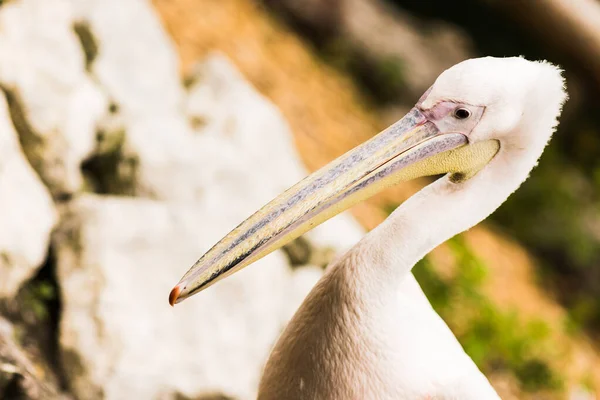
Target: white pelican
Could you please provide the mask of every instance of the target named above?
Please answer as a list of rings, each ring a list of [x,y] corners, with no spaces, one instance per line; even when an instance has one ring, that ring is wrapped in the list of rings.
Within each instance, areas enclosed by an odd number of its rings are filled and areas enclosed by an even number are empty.
[[[461,347],[445,324],[432,309],[410,273],[415,263],[442,242],[482,221],[498,207],[525,181],[550,139],[567,96],[560,69],[546,62],[531,62],[521,58],[488,58],[464,61],[443,72],[407,115],[381,133],[312,174],[273,200],[245,221],[209,250],[186,274],[170,294],[170,304],[179,302],[266,255],[348,207],[397,182],[422,176],[445,174],[402,204],[387,219],[332,265],[307,297],[276,344],[266,365],[259,389],[259,399],[345,399],[498,399],[498,395]]]

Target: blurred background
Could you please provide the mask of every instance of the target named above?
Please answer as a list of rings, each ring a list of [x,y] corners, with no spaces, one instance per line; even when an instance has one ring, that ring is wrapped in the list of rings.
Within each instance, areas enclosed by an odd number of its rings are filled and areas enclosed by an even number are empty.
[[[430,301],[504,399],[597,399],[600,385],[600,0],[461,0],[93,0],[1,0],[0,5],[0,399],[252,399],[270,347],[329,261],[352,244],[428,181],[410,182],[382,193],[173,310],[166,304],[170,288],[205,250],[257,208],[305,175],[360,143],[405,114],[442,71],[465,59],[482,56],[518,56],[548,60],[564,67],[569,96],[558,130],[530,178],[487,222],[439,247],[412,270]]]

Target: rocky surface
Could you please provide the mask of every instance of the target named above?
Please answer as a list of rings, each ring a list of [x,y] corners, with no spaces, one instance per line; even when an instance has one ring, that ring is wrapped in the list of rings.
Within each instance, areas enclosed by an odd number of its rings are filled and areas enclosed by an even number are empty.
[[[25,302],[7,298],[0,311],[9,315],[31,315],[48,329],[53,326],[44,307],[55,306],[61,332],[57,343],[44,339],[44,353],[58,354],[56,376],[28,359],[27,344],[14,338],[21,329],[2,319],[0,342],[0,392],[35,398],[62,397],[56,382],[64,380],[65,389],[79,399],[164,398],[209,398],[223,396],[244,399],[254,397],[262,365],[275,339],[333,255],[356,242],[362,231],[350,218],[342,216],[313,232],[303,246],[311,256],[296,261],[293,270],[284,251],[279,251],[207,292],[173,309],[168,306],[167,294],[180,277],[199,255],[254,210],[306,174],[294,150],[289,127],[277,109],[251,87],[225,57],[215,54],[196,66],[183,84],[174,47],[147,1],[16,0],[0,7],[0,165],[0,273],[0,297],[13,297],[25,284],[35,289],[23,291]],[[59,226],[53,237],[51,258],[42,277],[28,283],[48,253],[50,234],[58,219],[52,196],[61,209]],[[48,294],[51,304],[34,288],[48,288],[46,279],[57,279],[60,295]],[[341,227],[345,235],[332,234]]]
[[[275,108],[254,91],[223,57],[215,55],[196,67],[184,108],[142,118],[123,116],[124,146],[129,155],[139,160],[134,181],[136,194],[163,201],[94,196],[82,196],[70,203],[55,239],[59,280],[62,288],[63,308],[61,326],[61,348],[73,391],[81,398],[162,397],[177,394],[189,397],[220,393],[237,398],[252,398],[268,351],[289,317],[321,274],[321,269],[314,267],[291,271],[284,253],[278,252],[193,300],[171,310],[165,298],[171,287],[200,254],[258,207],[292,184],[305,173],[293,149],[289,129]],[[333,230],[342,225],[347,235],[327,240],[326,226],[314,233],[314,243],[337,248],[347,247],[359,236],[360,230],[352,221],[342,218],[332,222]]]
[[[185,94],[180,84],[177,55],[170,38],[165,33],[155,11],[146,0],[129,0],[125,3],[120,0],[65,0],[71,5],[74,16],[89,38],[85,44],[89,57],[88,67],[93,75],[127,120],[173,114],[179,111]]]
[[[0,240],[3,297],[13,295],[42,263],[49,245],[48,238],[57,218],[49,190],[61,208],[60,224],[52,239],[53,262],[60,294],[60,336],[56,344],[67,390],[80,399],[163,398],[206,398],[217,395],[243,399],[254,397],[262,365],[276,338],[331,257],[360,238],[361,230],[350,218],[342,216],[312,233],[303,246],[311,256],[296,261],[294,270],[284,252],[277,252],[200,296],[173,309],[168,306],[167,293],[198,256],[254,210],[306,174],[294,150],[289,128],[277,109],[253,89],[224,57],[214,53],[194,69],[184,84],[180,76],[176,52],[147,1],[18,0],[0,8],[0,82],[8,100],[0,102],[0,196],[3,225]],[[2,340],[0,347],[12,356],[2,357],[7,386],[15,375],[23,378],[32,398],[58,396],[59,389],[44,392],[12,357],[21,352],[22,342]],[[35,311],[45,314],[43,299],[35,299]]]
[[[61,344],[64,362],[73,390],[80,399],[170,398],[176,394],[194,398],[212,393],[220,393],[234,398],[249,399],[253,397],[263,363],[274,340],[301,300],[320,275],[320,268],[311,268],[292,271],[282,253],[276,253],[191,300],[171,309],[166,299],[171,287],[194,260],[223,234],[228,221],[239,219],[240,213],[234,208],[217,212],[210,208],[115,197],[83,196],[73,202],[57,236],[58,273],[64,300],[61,327]]]
[[[54,196],[69,195],[80,189],[83,183],[79,165],[93,150],[96,125],[106,109],[106,100],[102,91],[86,73],[84,54],[73,29],[74,19],[73,11],[66,0],[23,0],[9,2],[0,9],[0,85],[7,95],[11,114],[25,151],[32,165]]]
[[[55,239],[59,280],[62,290],[61,347],[73,391],[81,398],[161,397],[176,394],[192,397],[217,393],[244,399],[253,397],[263,363],[273,342],[304,296],[320,276],[322,269],[314,267],[291,271],[284,253],[278,252],[193,300],[171,310],[165,296],[173,285],[200,254],[258,207],[293,183],[305,173],[293,149],[289,129],[275,108],[253,91],[223,57],[213,56],[197,67],[183,111],[166,117],[170,125],[141,128],[137,120],[124,118],[126,150],[140,161],[136,177],[137,192],[162,201],[83,195],[69,204]],[[333,221],[328,235],[326,225],[313,234],[313,243],[339,249],[350,245],[360,236],[360,228],[344,216]],[[334,239],[332,233],[341,225],[347,233]]]
[[[0,92],[0,222],[0,291],[0,299],[14,296],[23,282],[32,276],[43,261],[45,257],[50,237],[50,232],[56,221],[57,215],[49,193],[27,161],[20,147],[17,136],[10,119],[6,98]]]
[[[26,399],[29,400],[44,400],[51,399],[66,400],[70,398],[60,393],[57,382],[49,376],[49,371],[46,366],[40,365],[39,360],[34,360],[31,354],[24,350],[21,345],[16,339],[18,337],[17,330],[8,320],[0,317],[0,398],[8,400]]]

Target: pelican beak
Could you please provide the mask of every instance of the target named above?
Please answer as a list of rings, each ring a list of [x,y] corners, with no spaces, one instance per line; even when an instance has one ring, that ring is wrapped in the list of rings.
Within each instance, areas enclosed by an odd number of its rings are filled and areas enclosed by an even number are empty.
[[[470,172],[463,168],[488,162],[497,151],[497,147],[464,150],[472,147],[463,133],[443,133],[417,108],[413,108],[406,116],[366,142],[353,149],[302,180],[277,197],[243,222],[220,241],[197,261],[170,293],[169,302],[173,305],[208,287],[219,280],[234,273],[288,243],[318,225],[357,203],[398,182],[424,176],[451,173],[463,177]]]

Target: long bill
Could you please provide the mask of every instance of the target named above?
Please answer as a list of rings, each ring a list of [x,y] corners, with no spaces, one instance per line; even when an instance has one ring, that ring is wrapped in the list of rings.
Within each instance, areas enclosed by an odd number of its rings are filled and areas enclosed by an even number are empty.
[[[472,166],[489,162],[497,150],[495,146],[480,146],[476,150],[469,144],[466,136],[460,133],[441,133],[433,122],[429,121],[418,108],[413,108],[406,116],[366,142],[353,149],[302,180],[264,206],[222,239],[195,263],[171,292],[169,298],[171,305],[178,303],[276,250],[311,229],[357,203],[396,183],[423,176],[453,173],[461,176],[465,174],[464,165]]]

